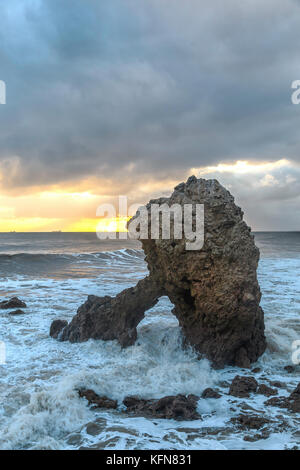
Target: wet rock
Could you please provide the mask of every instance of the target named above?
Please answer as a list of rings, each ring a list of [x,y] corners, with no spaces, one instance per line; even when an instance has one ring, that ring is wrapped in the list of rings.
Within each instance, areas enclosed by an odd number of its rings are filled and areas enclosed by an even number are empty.
[[[116,400],[109,399],[108,397],[104,396],[100,396],[90,389],[80,389],[78,392],[79,396],[87,399],[89,405],[93,405],[92,408],[94,409],[99,408],[112,409],[116,409],[118,404]]]
[[[295,400],[296,400],[300,399],[300,382],[295,389],[290,395],[290,399]]]
[[[22,301],[17,297],[12,297],[11,299],[4,301],[0,302],[0,309],[12,309],[25,308],[27,307],[26,303]]]
[[[285,387],[283,383],[278,381],[271,381],[269,382],[272,387],[279,388],[283,388]]]
[[[229,394],[240,398],[246,398],[250,397],[250,393],[256,392],[257,388],[258,388],[258,384],[255,378],[250,376],[239,376],[237,375],[233,380],[230,387]]]
[[[81,444],[83,439],[82,438],[81,434],[77,433],[75,434],[71,434],[68,438],[66,442],[68,442],[66,443],[73,446],[77,446]]]
[[[88,446],[80,446],[78,450],[82,451],[101,450],[115,449],[120,440],[120,436],[115,436],[104,440],[97,440],[99,441],[94,444],[93,445],[89,444]]]
[[[269,431],[265,430],[263,431],[265,432],[255,434],[253,435],[245,435],[243,439],[245,441],[252,442],[256,442],[260,440],[268,439],[271,433]]]
[[[92,422],[91,422],[86,425],[86,433],[93,436],[99,435],[103,430],[103,426],[102,428],[99,424]]]
[[[242,403],[240,406],[240,409],[244,411],[250,411],[258,414],[262,414],[263,412],[262,410],[258,410],[252,407],[250,404],[246,403]]]
[[[293,391],[289,397],[289,410],[294,413],[300,413],[300,382],[294,391]]]
[[[175,204],[183,211],[187,211],[186,205],[204,204],[205,245],[190,250],[186,248],[187,238],[174,238],[175,217],[171,217],[170,239],[161,239],[161,224],[157,240],[149,237],[141,240],[150,275],[132,288],[125,290],[113,298],[89,296],[87,302],[81,306],[71,322],[63,331],[60,339],[74,342],[85,341],[90,338],[106,340],[117,340],[124,347],[134,344],[137,336],[136,326],[144,317],[145,311],[154,306],[160,297],[164,295],[168,296],[174,306],[173,312],[178,320],[187,343],[191,344],[200,354],[210,359],[215,367],[220,368],[227,364],[248,368],[265,350],[266,346],[263,311],[259,305],[261,296],[256,273],[260,251],[255,245],[250,229],[243,220],[243,212],[235,203],[230,193],[215,180],[196,179],[193,175],[188,181],[177,186],[170,198],[151,200],[147,206],[148,232],[151,233],[151,204],[164,204],[169,207]],[[130,222],[131,227],[140,223],[139,210]],[[176,223],[180,230],[184,229],[183,217],[179,223],[177,218]],[[194,214],[192,222],[197,222]]]
[[[295,367],[290,365],[286,366],[285,365],[284,370],[288,373],[293,373],[295,371]]]
[[[227,381],[222,381],[218,382],[218,385],[223,388],[227,388],[230,387],[230,383]]]
[[[154,418],[182,420],[193,420],[200,419],[200,416],[196,410],[199,397],[192,395],[185,396],[183,395],[177,395],[175,396],[167,396],[157,400],[154,399],[148,400],[132,396],[126,397],[123,402],[127,409],[127,411],[136,415]]]
[[[297,439],[298,443],[300,440],[300,431],[298,430],[294,432],[293,431],[292,436]]]
[[[206,438],[210,436],[218,436],[218,438],[226,438],[231,435],[234,431],[233,427],[226,426],[220,427],[209,427],[205,426],[198,429],[194,429],[194,440],[197,439],[198,441],[199,437]]]
[[[10,315],[22,315],[26,313],[22,310],[20,309],[19,309],[9,312]]]
[[[275,389],[268,386],[264,384],[260,384],[258,388],[256,393],[264,395],[268,397],[273,396],[278,394],[278,390]]]
[[[300,383],[299,383],[295,390],[291,393],[289,397],[276,397],[269,400],[265,402],[266,407],[267,406],[271,406],[288,409],[290,412],[295,413],[299,413],[300,411]]]
[[[201,396],[203,398],[212,398],[216,399],[221,398],[221,394],[216,390],[211,388],[206,388],[203,392]]]
[[[230,422],[234,424],[237,424],[240,428],[245,429],[255,429],[257,430],[263,427],[267,424],[271,423],[273,422],[264,417],[255,415],[245,414],[240,414],[239,416],[232,418],[231,418]]]
[[[261,372],[261,368],[258,367],[253,369],[252,368],[251,373],[257,373]]]
[[[50,328],[50,336],[54,338],[58,338],[59,335],[62,331],[68,324],[69,323],[65,320],[61,320],[59,319],[53,321]]]
[[[286,397],[274,397],[264,402],[265,405],[268,406],[276,407],[281,408],[288,408],[289,404],[288,398]]]
[[[137,336],[136,325],[143,319],[145,310],[152,308],[157,302],[162,294],[162,289],[147,277],[139,282],[135,287],[124,290],[114,298],[107,296],[103,297],[89,296],[87,301],[78,309],[77,314],[70,323],[63,331],[59,339],[63,341],[68,340],[71,342],[80,342],[88,340],[89,338],[105,340],[112,340],[117,339],[123,348],[135,343]]]

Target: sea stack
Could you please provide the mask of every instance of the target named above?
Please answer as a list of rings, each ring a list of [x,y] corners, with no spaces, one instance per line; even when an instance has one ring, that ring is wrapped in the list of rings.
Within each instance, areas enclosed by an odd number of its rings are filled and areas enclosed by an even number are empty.
[[[173,232],[174,220],[171,216],[171,239],[156,238],[141,239],[149,271],[149,275],[134,287],[123,291],[114,298],[90,296],[85,304],[81,306],[70,324],[61,328],[51,328],[55,333],[54,337],[75,342],[85,341],[90,338],[106,340],[117,339],[123,347],[131,345],[135,342],[137,336],[136,327],[143,318],[145,311],[154,305],[162,295],[167,295],[174,305],[172,312],[177,317],[186,342],[191,345],[200,353],[200,357],[207,357],[217,369],[229,364],[247,368],[260,357],[266,347],[263,309],[259,306],[261,295],[256,273],[259,259],[259,251],[255,244],[251,230],[243,220],[243,212],[234,202],[233,196],[216,180],[198,179],[194,175],[185,182],[178,185],[170,197],[151,200],[146,207],[149,215],[149,235],[151,231],[151,207],[155,204],[180,205],[184,213],[186,205],[202,204],[204,208],[204,243],[200,250],[188,250],[186,238],[174,238]],[[133,219],[140,217],[138,212]]]

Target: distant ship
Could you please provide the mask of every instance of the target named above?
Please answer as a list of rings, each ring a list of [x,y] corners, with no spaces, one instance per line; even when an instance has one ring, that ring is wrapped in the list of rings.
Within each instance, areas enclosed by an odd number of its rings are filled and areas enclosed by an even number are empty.
[[[52,233],[62,233],[62,231],[60,230],[56,230],[52,231]]]

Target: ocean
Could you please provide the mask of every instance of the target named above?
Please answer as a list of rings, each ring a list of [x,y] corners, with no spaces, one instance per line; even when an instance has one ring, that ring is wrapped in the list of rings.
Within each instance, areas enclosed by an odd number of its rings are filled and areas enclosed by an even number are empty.
[[[250,371],[232,367],[214,371],[206,359],[199,360],[192,349],[182,347],[182,339],[177,320],[171,313],[172,305],[167,298],[162,298],[157,305],[148,312],[138,328],[138,339],[135,345],[124,350],[114,341],[107,342],[91,340],[79,344],[61,343],[49,337],[49,329],[52,321],[58,318],[70,320],[89,294],[113,296],[125,288],[132,286],[148,272],[139,242],[116,240],[99,241],[94,233],[1,233],[0,238],[0,253],[1,301],[16,295],[27,303],[26,315],[12,316],[0,309],[0,340],[6,345],[6,363],[0,366],[0,449],[266,449],[290,449],[300,445],[299,416],[288,414],[286,410],[265,406],[266,397],[254,394],[250,399],[239,399],[228,395],[228,386],[235,375],[253,375]],[[265,312],[267,351],[253,366],[262,370],[254,375],[260,383],[283,382],[278,394],[286,396],[299,384],[299,368],[289,374],[283,367],[292,364],[292,343],[300,339],[300,233],[259,233],[254,235],[261,252],[258,275],[262,293],[262,306]],[[138,395],[145,398],[158,398],[179,393],[200,395],[206,387],[218,387],[222,394],[220,399],[200,399],[197,406],[202,419],[187,422],[134,417],[126,414],[121,404],[126,395]],[[251,439],[258,430],[241,431],[229,421],[241,412],[241,406],[252,407],[256,413],[264,413],[274,424],[269,434]],[[76,391],[79,387],[92,388],[96,392],[118,400],[121,406],[116,410],[91,410]]]

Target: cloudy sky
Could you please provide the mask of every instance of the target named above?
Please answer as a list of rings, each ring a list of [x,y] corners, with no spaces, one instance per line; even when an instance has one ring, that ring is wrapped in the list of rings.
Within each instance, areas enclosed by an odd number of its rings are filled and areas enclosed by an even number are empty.
[[[234,0],[11,0],[1,3],[0,60],[0,80],[5,81],[7,89],[6,105],[0,105],[0,230],[94,230],[97,205],[114,200],[119,194],[128,195],[130,202],[144,203],[151,197],[170,193],[174,185],[193,174],[207,178],[216,178],[228,188],[245,211],[245,218],[254,230],[300,230],[300,106],[291,103],[292,82],[300,78],[299,42],[300,4],[299,0],[245,0],[241,3]]]

